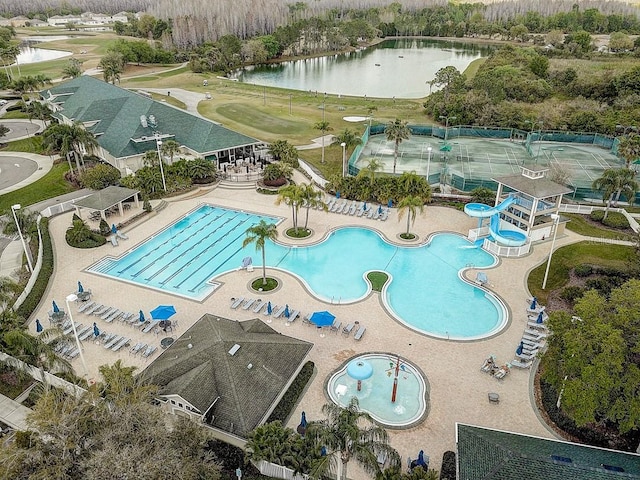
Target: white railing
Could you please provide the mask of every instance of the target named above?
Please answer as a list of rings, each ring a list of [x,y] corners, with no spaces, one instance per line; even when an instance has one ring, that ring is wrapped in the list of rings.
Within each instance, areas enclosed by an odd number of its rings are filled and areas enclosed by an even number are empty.
[[[518,257],[523,256],[529,253],[531,245],[532,244],[528,242],[521,246],[503,246],[489,240],[490,239],[485,239],[483,245],[483,249],[498,256],[503,257]]]
[[[271,477],[276,478],[287,480],[307,480],[309,477],[305,474],[294,474],[294,470],[289,468],[261,460],[253,463],[257,467],[261,474]]]
[[[489,236],[490,231],[488,226],[483,227],[474,229],[470,229],[468,233],[468,238],[470,241],[474,242],[481,238]]]
[[[328,182],[327,180],[314,171],[312,167],[302,160],[299,159],[299,166],[311,179],[311,180],[322,188],[324,188]]]
[[[75,202],[80,199],[88,197],[89,195],[84,196],[76,198],[72,200],[65,202],[56,204],[46,208],[41,211],[41,215],[48,218],[56,215],[71,211],[75,209]]]
[[[573,213],[587,215],[591,214],[595,210],[606,210],[606,207],[602,206],[593,206],[569,204],[561,204],[559,210],[560,212],[569,213]],[[610,208],[609,211],[619,213],[625,216],[632,230],[637,234],[640,230],[640,225],[634,217],[623,208]]]

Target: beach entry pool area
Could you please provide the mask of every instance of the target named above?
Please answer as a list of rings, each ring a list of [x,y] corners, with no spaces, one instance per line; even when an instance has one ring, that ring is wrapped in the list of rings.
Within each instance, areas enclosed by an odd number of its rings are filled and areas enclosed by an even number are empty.
[[[368,413],[378,422],[389,427],[406,427],[417,423],[425,418],[428,412],[429,394],[426,380],[417,368],[405,360],[390,354],[372,354],[357,356],[329,377],[327,384],[327,392],[334,403],[343,407],[347,406],[354,396],[358,399],[359,409]]]
[[[313,295],[329,303],[353,303],[366,297],[371,290],[365,274],[373,270],[386,271],[392,280],[382,293],[383,302],[393,316],[408,327],[426,334],[443,338],[466,340],[481,338],[497,333],[507,322],[506,308],[498,298],[487,290],[462,280],[460,274],[466,268],[485,268],[496,264],[496,258],[457,234],[439,233],[432,236],[426,244],[418,246],[401,246],[388,243],[374,230],[358,227],[343,227],[330,232],[319,244],[304,246],[288,246],[268,241],[265,249],[267,266],[295,274]],[[117,258],[107,256],[88,268],[89,272],[192,299],[202,301],[219,286],[215,279],[224,273],[238,269],[245,257],[251,256],[256,270],[261,266],[261,256],[253,244],[242,248],[247,229],[261,220],[278,223],[280,218],[208,205],[202,205]]]

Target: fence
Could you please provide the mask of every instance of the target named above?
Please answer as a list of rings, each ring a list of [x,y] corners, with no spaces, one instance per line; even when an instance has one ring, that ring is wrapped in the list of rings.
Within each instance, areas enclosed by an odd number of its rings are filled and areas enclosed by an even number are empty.
[[[561,204],[559,210],[560,212],[582,214],[587,215],[591,214],[595,210],[605,210],[607,207],[597,206],[567,204]],[[624,209],[622,208],[610,208],[609,212],[616,212],[624,215],[629,223],[631,229],[637,234],[640,230],[640,225],[635,218]]]
[[[254,464],[261,474],[271,477],[276,478],[287,480],[308,480],[308,475],[304,474],[294,473],[294,470],[289,468],[261,460],[259,461],[254,463]]]
[[[302,170],[309,176],[313,183],[318,184],[321,188],[325,188],[328,181],[321,176],[315,169],[305,162],[299,158],[299,165]]]
[[[41,211],[41,215],[48,218],[57,215],[70,211],[75,210],[75,202],[80,199],[88,197],[89,195],[84,196],[76,198],[75,199],[60,203],[50,206]]]

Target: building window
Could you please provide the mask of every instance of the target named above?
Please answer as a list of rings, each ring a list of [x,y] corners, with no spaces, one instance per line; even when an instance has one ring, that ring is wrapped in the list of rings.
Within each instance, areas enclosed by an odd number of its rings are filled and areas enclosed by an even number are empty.
[[[171,400],[171,404],[174,405],[177,403],[173,400]]]

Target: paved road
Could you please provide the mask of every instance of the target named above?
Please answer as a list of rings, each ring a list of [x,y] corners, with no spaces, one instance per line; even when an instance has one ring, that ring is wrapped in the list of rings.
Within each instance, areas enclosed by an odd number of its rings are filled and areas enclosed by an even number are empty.
[[[28,178],[38,170],[39,166],[37,162],[33,160],[24,157],[18,156],[19,154],[14,155],[0,156],[0,191],[11,187]],[[12,152],[6,152],[10,154]]]
[[[41,122],[37,121],[31,122],[27,120],[0,120],[1,124],[9,128],[10,130],[5,136],[0,139],[4,142],[16,140],[28,137],[38,132],[43,130],[43,126]]]

